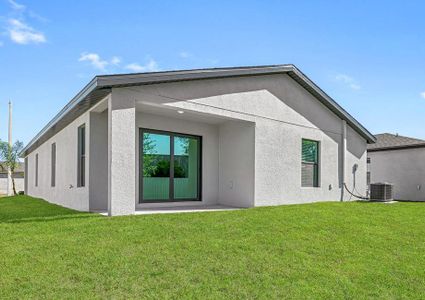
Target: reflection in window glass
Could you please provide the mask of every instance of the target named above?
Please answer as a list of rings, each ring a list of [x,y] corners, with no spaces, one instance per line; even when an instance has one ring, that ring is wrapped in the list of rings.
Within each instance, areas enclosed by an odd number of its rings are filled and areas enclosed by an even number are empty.
[[[169,200],[170,178],[170,136],[164,134],[144,133],[143,136],[143,200]]]
[[[174,136],[174,195],[175,199],[196,199],[198,192],[198,174],[199,170],[198,163],[198,154],[199,140],[194,137],[190,137]]]
[[[319,154],[318,156],[319,149],[318,142],[310,140],[302,139],[302,160],[301,177],[301,181],[302,187],[319,187],[318,178]]]

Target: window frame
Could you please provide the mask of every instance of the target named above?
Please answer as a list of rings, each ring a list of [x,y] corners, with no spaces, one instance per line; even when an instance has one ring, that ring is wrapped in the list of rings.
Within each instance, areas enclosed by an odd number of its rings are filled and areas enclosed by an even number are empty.
[[[367,159],[366,164],[367,162],[366,169],[367,169],[366,176],[366,181],[368,189],[370,188],[371,180],[371,173],[370,169],[371,165],[371,157],[367,157]]]
[[[320,172],[321,166],[321,145],[320,141],[312,139],[305,138],[301,138],[301,174],[300,178],[301,182],[301,188],[320,188],[321,186],[321,176]],[[303,154],[303,141],[307,141],[316,143],[317,147],[317,162],[311,162],[303,161],[302,152]],[[311,186],[307,186],[303,185],[302,179],[303,165],[313,165],[313,173],[315,169],[316,170],[315,174],[316,174],[315,178],[313,178],[313,185]]]
[[[139,127],[139,170],[138,174],[139,178],[139,204],[150,203],[162,203],[185,202],[202,202],[202,176],[203,160],[202,156],[203,142],[203,137],[199,135],[190,134],[170,131]],[[159,199],[151,200],[143,198],[143,151],[143,133],[149,133],[166,135],[170,137],[170,174],[169,199]],[[197,197],[184,199],[185,198],[174,198],[174,138],[176,137],[186,137],[193,138],[198,140],[198,150],[197,157],[198,161],[197,188]]]
[[[35,155],[35,187],[38,187],[38,183],[39,167],[39,156],[37,152]]]
[[[28,157],[27,155],[24,159],[24,189],[25,194],[28,194]]]
[[[86,179],[86,150],[87,152],[86,145],[86,127],[85,123],[78,127],[77,144],[77,187],[85,187]]]
[[[51,146],[51,187],[55,187],[56,185],[56,148],[56,143],[52,143]]]

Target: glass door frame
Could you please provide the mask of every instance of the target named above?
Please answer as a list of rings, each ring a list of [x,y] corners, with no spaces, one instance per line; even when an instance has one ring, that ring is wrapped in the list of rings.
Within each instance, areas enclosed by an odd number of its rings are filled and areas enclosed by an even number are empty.
[[[202,201],[202,137],[200,136],[189,134],[175,132],[159,130],[146,128],[139,128],[139,196],[139,203],[170,203],[174,202],[195,201]],[[145,200],[143,198],[143,153],[143,137],[144,133],[148,133],[166,135],[170,137],[170,174],[169,195],[169,199],[165,199]],[[174,137],[187,137],[196,139],[198,142],[197,157],[198,162],[197,187],[197,198],[190,198],[186,199],[182,198],[175,199],[174,196]]]

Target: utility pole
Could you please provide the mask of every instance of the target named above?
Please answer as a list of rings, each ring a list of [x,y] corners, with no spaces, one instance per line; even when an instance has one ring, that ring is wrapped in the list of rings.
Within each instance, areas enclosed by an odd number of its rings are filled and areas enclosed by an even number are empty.
[[[9,153],[12,146],[12,104],[10,100],[9,101],[9,118],[8,135]],[[9,165],[7,172],[8,175],[7,180],[7,193],[10,197],[13,194],[12,189],[12,175],[11,170]]]

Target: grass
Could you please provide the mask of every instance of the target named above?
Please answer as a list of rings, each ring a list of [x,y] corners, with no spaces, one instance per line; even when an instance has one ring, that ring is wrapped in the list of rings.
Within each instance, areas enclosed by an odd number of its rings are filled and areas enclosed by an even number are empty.
[[[108,218],[93,214],[75,212],[28,196],[0,198],[0,298],[175,298],[221,299],[248,298],[357,298],[392,298],[419,299],[425,297],[425,203],[402,203],[392,204],[370,203],[323,203],[249,209],[237,211],[133,216]]]

